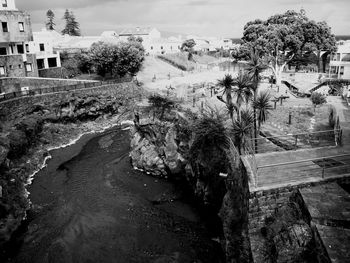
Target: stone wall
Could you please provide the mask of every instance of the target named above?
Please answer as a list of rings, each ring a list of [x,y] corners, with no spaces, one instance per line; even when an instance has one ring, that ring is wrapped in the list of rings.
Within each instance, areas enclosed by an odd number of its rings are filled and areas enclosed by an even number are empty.
[[[97,83],[97,81],[87,80],[62,79],[48,78],[38,78],[34,77],[30,78],[31,77],[25,78],[16,78],[0,78],[0,88],[1,92],[8,93],[13,92],[17,92],[21,91],[21,87],[29,87],[30,90],[37,89],[42,89],[62,86],[75,85],[83,85],[86,83]]]
[[[69,102],[72,97],[77,96],[97,96],[102,95],[106,96],[119,97],[123,94],[127,94],[131,97],[136,93],[135,91],[140,88],[131,82],[129,83],[111,84],[79,90],[75,90],[64,92],[45,94],[37,96],[32,96],[24,97],[0,103],[0,114],[4,116],[8,119],[10,119],[20,115],[26,114],[33,106],[33,105],[40,104],[48,105],[50,107],[56,103],[64,101]],[[130,92],[126,91],[130,90]]]

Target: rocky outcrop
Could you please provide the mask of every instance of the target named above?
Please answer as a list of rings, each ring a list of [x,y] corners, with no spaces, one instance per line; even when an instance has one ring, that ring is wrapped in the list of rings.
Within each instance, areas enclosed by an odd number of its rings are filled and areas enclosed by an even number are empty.
[[[175,175],[183,172],[186,164],[186,161],[179,149],[179,141],[177,137],[178,132],[174,124],[170,123],[156,121],[154,122],[150,122],[142,119],[140,124],[135,126],[132,130],[131,149],[130,155],[133,166],[155,176],[160,176]]]

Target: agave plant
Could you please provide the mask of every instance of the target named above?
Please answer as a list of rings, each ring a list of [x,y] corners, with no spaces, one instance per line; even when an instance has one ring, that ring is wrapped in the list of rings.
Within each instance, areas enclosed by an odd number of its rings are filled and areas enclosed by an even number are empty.
[[[236,147],[238,148],[239,154],[242,154],[242,151],[245,147],[248,141],[250,141],[251,135],[252,135],[253,127],[254,116],[252,111],[250,110],[242,110],[241,114],[241,118],[239,120],[238,118],[233,121],[233,125],[232,132],[234,136],[234,139]]]
[[[232,90],[235,95],[236,99],[236,103],[239,109],[240,109],[243,103],[247,103],[247,105],[252,98],[253,96],[252,88],[253,90],[253,83],[250,76],[245,72],[240,71],[236,79],[234,79],[233,86],[234,86],[233,90]],[[239,115],[238,113],[238,118],[240,118]]]

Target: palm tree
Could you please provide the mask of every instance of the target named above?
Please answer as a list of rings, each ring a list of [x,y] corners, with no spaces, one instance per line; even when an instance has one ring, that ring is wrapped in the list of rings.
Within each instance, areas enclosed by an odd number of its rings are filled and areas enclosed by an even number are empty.
[[[261,124],[265,122],[269,113],[273,108],[270,102],[271,97],[269,93],[265,91],[259,94],[256,99],[253,103],[253,107],[258,111],[258,130],[260,130]]]
[[[253,84],[254,101],[256,101],[258,89],[258,87],[260,80],[260,75],[267,67],[267,66],[260,58],[259,54],[256,50],[252,49],[250,56],[250,61],[249,61],[246,69],[249,75],[250,74],[251,75],[253,82],[254,86]],[[256,110],[253,106],[254,114],[254,137],[256,140],[257,136],[257,127],[256,123],[257,119],[256,112]],[[255,150],[257,153],[257,142],[255,139]]]
[[[239,154],[241,155],[242,151],[245,147],[247,142],[251,136],[253,127],[253,122],[254,118],[253,113],[251,110],[242,110],[240,118],[235,119],[233,122],[233,129],[232,129],[234,137],[235,144],[238,149]]]
[[[224,78],[222,79],[217,81],[217,86],[222,87],[223,89],[223,91],[222,96],[217,96],[218,99],[226,104],[228,110],[230,115],[230,118],[233,119],[233,115],[236,107],[234,106],[232,98],[232,88],[234,83],[234,79],[233,78],[230,74],[226,74]],[[226,100],[223,99],[224,94],[226,96]]]
[[[236,99],[236,103],[239,109],[238,114],[238,120],[240,117],[240,109],[242,105],[245,101],[246,105],[252,99],[253,95],[252,90],[253,86],[253,82],[251,80],[250,76],[245,72],[240,71],[236,79],[234,79],[233,86],[234,86],[233,90],[232,90],[235,95]]]

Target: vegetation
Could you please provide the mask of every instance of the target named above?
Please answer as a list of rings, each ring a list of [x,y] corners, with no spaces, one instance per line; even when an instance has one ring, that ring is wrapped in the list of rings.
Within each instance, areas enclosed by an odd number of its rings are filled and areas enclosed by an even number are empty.
[[[320,93],[316,92],[313,92],[311,95],[310,99],[315,108],[320,105],[327,103],[327,100],[325,96]]]
[[[192,60],[193,56],[194,49],[193,49],[196,44],[197,43],[193,40],[195,39],[188,39],[183,42],[181,47],[181,51],[185,51],[188,52],[188,60]]]
[[[153,95],[148,98],[148,102],[149,102],[153,111],[153,116],[158,115],[159,120],[163,120],[164,114],[175,106],[175,102],[165,97],[163,97],[159,95]]]
[[[316,23],[307,18],[303,10],[300,12],[288,11],[283,14],[274,15],[264,21],[259,19],[248,22],[245,26],[242,40],[244,41],[242,49],[254,49],[260,52],[263,58],[275,75],[277,85],[281,86],[281,76],[284,68],[296,55],[305,53],[306,51],[327,50],[332,51],[335,47],[335,39],[326,23]]]
[[[194,70],[195,66],[195,64],[193,61],[189,61],[187,55],[184,54],[186,53],[174,53],[176,54],[171,54],[159,55],[158,58],[184,71],[189,71]]]
[[[265,122],[269,113],[273,108],[271,104],[270,103],[271,97],[269,93],[267,92],[261,92],[254,101],[253,103],[253,107],[258,113],[258,118],[257,116],[258,124],[258,130],[260,130],[261,124]]]
[[[64,35],[66,34],[72,36],[80,36],[81,34],[80,30],[80,26],[78,22],[77,22],[74,14],[67,9],[66,10],[63,17],[63,18],[65,21],[65,27],[62,31],[61,33]]]
[[[56,24],[54,22],[54,16],[55,18],[54,12],[50,9],[49,9],[46,14],[47,18],[46,26],[47,30],[55,30],[55,28],[54,28]]]
[[[141,43],[137,41],[130,42],[121,42],[116,45],[102,42],[94,43],[91,48],[89,52],[89,61],[94,69],[95,69],[96,73],[104,77],[108,73],[113,76],[117,76],[122,77],[128,74],[132,76],[135,76],[137,72],[141,69],[142,63],[144,59],[145,51]]]

